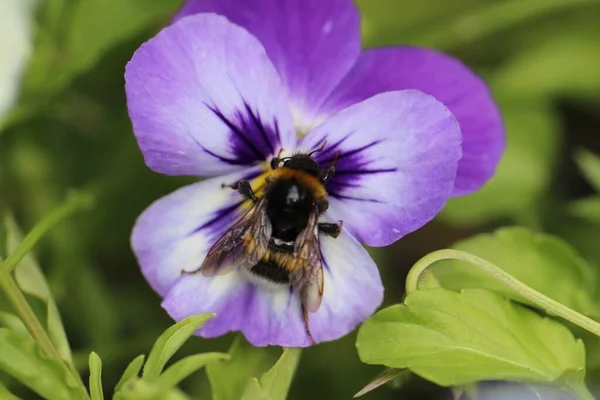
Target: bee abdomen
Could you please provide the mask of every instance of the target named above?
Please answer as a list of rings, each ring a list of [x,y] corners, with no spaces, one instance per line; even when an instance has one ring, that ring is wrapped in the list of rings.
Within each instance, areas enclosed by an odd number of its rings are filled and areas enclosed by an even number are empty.
[[[290,284],[290,271],[280,266],[278,263],[268,259],[263,259],[258,262],[255,266],[251,268],[251,272],[256,275],[264,279],[275,283],[282,284]]]

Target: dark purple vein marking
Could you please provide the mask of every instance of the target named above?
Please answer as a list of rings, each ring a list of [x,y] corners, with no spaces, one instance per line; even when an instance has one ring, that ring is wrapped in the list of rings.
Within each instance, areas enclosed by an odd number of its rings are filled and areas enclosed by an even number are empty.
[[[341,153],[337,158],[338,161],[345,158],[349,157],[368,149],[374,146],[383,142],[385,140],[380,140],[373,142],[362,147],[358,148],[345,152]],[[325,164],[332,162],[335,158],[335,155],[332,156],[318,162]]]
[[[372,170],[367,169],[347,170],[336,170],[335,175],[335,176],[344,175],[349,175],[353,174],[357,175],[374,174],[381,173],[396,172],[398,168],[384,168],[380,169],[370,169]]]
[[[387,203],[383,201],[378,199],[372,198],[366,198],[351,196],[344,195],[336,192],[329,192],[329,195],[338,199],[347,200],[351,200],[364,202],[368,202],[382,204]]]
[[[274,154],[275,150],[273,144],[269,138],[265,129],[264,125],[263,125],[259,114],[253,112],[249,104],[244,100],[244,105],[247,112],[250,116],[255,125],[258,129],[265,143],[269,149],[271,154]]]
[[[214,107],[206,103],[204,104],[233,132],[246,146],[257,158],[257,160],[263,160],[266,158],[258,148],[254,144],[245,134],[241,129],[234,124],[222,114],[222,112],[215,107]],[[243,118],[240,114],[239,116],[243,121]]]

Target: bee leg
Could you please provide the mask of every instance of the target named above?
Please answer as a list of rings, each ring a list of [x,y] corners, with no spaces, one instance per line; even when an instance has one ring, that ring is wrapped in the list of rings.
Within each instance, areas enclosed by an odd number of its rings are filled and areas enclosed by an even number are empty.
[[[180,275],[192,275],[197,273],[201,271],[201,267],[198,268],[190,271],[191,270],[182,269],[180,273],[182,274]]]
[[[317,344],[312,334],[309,326],[308,313],[308,312],[306,308],[303,303],[302,305],[302,313],[304,322],[306,329],[306,331],[311,341],[312,346]]]
[[[321,177],[321,180],[323,184],[325,183],[333,177],[335,173],[335,166],[333,165],[326,170],[324,170],[324,172]]]
[[[222,187],[228,187],[233,189],[237,191],[244,197],[250,199],[254,202],[258,201],[255,195],[249,182],[245,180],[240,180],[233,184],[222,184]]]
[[[324,233],[331,237],[336,238],[338,237],[342,230],[343,225],[343,221],[339,221],[339,223],[319,223],[318,226],[319,231]]]

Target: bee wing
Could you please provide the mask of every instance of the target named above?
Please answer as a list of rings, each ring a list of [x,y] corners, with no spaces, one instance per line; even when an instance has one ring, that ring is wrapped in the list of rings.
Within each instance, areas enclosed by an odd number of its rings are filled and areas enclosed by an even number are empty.
[[[324,287],[324,281],[323,270],[318,228],[318,209],[316,208],[311,212],[306,229],[297,237],[295,244],[294,255],[297,265],[292,276],[292,285],[302,287],[302,303],[306,310],[313,313],[319,309],[322,299]]]
[[[241,217],[210,249],[200,268],[203,275],[208,276],[222,275],[236,268],[251,268],[264,256],[267,251],[269,241],[272,231],[272,226],[266,214],[266,202],[265,197],[261,197],[246,214]]]

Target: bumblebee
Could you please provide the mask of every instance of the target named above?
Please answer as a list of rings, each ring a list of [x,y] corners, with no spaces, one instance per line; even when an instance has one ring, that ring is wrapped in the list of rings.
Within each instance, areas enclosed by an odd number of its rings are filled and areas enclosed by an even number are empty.
[[[335,161],[327,168],[321,168],[312,156],[316,152],[323,151],[324,144],[310,153],[298,153],[288,157],[273,157],[270,162],[270,170],[267,174],[263,186],[255,193],[247,180],[222,185],[237,191],[253,203],[249,209],[210,249],[200,268],[194,271],[181,271],[186,274],[199,272],[208,277],[224,274],[236,269],[253,279],[274,285],[287,286],[300,293],[303,319],[310,339],[314,342],[308,323],[308,312],[318,312],[323,295],[324,283],[322,259],[318,233],[324,233],[335,238],[341,233],[342,223],[319,223],[319,216],[327,210],[329,205],[325,184],[335,174]]]

